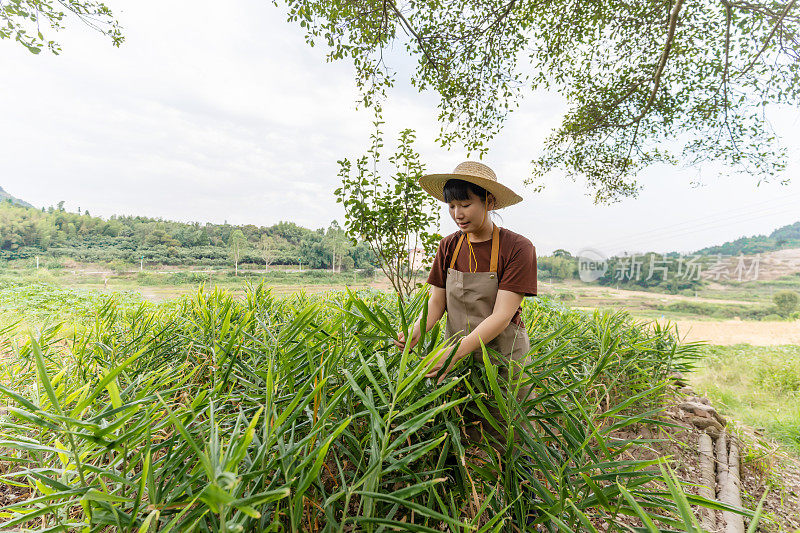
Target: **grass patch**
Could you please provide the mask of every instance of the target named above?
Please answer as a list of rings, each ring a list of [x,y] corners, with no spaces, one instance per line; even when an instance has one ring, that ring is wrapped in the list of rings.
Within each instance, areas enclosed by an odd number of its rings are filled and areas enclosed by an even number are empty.
[[[800,272],[795,273],[771,280],[758,280],[741,282],[725,281],[723,284],[729,287],[738,289],[747,293],[759,295],[763,300],[770,300],[773,292],[786,289],[800,291]]]
[[[770,346],[755,346],[741,344],[729,346],[709,345],[701,347],[701,352],[704,356],[697,369],[691,376],[692,383],[696,390],[707,396],[712,402],[744,423],[757,428],[763,428],[768,434],[787,446],[796,454],[800,454],[800,346],[794,345]]]
[[[657,304],[654,308],[665,313],[676,314],[683,314],[700,315],[720,319],[728,319],[736,317],[743,319],[760,320],[770,318],[768,319],[781,320],[780,316],[774,315],[774,311],[770,306],[756,305],[721,304],[706,302],[681,301],[667,304]]]

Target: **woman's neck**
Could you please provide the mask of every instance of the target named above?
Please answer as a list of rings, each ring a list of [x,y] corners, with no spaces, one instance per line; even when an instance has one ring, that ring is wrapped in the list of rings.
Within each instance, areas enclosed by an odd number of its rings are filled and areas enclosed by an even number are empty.
[[[493,234],[494,225],[491,220],[487,220],[476,232],[469,232],[468,235],[469,240],[474,243],[479,242],[487,241],[491,239]]]

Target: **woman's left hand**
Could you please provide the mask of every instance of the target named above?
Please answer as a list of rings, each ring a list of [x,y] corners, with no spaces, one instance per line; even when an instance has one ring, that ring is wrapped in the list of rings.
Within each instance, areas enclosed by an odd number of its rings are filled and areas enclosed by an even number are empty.
[[[435,362],[426,375],[429,378],[435,378],[438,372],[441,370],[454,346],[451,344],[447,344],[437,350],[437,354],[434,358]],[[453,367],[457,360],[457,353],[451,361],[450,365],[437,381],[439,385],[444,379],[446,375]]]

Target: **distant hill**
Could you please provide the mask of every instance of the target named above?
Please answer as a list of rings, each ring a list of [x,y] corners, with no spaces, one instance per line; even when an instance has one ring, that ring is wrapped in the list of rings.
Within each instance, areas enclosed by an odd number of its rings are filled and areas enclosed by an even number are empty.
[[[21,206],[28,207],[33,207],[32,205],[7,193],[1,186],[0,189],[0,201],[4,201],[9,200],[13,203]]]
[[[252,264],[266,270],[268,265],[301,265],[306,268],[331,269],[335,257],[338,270],[364,269],[369,270],[376,266],[373,254],[366,242],[351,242],[335,221],[326,229],[311,230],[290,222],[280,222],[271,226],[187,223],[137,216],[112,216],[107,219],[90,215],[88,211],[74,214],[63,209],[63,202],[56,207],[38,209],[13,202],[14,198],[4,192],[7,201],[0,200],[0,261],[26,260],[41,256],[46,260],[57,259],[53,263],[61,264],[60,257],[85,262],[103,262],[120,268],[143,260],[150,264],[223,266],[232,264],[232,249],[238,250],[238,264]]]
[[[778,228],[768,235],[758,235],[747,237],[742,237],[733,241],[727,242],[721,245],[713,246],[696,251],[695,254],[715,255],[720,254],[725,255],[754,254],[794,248],[800,248],[800,220],[798,222]]]

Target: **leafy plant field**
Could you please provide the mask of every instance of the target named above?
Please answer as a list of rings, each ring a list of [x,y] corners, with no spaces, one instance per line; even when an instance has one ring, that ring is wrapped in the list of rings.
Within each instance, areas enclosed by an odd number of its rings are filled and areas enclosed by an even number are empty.
[[[0,280],[0,312],[7,321],[22,317],[35,321],[75,319],[93,314],[109,299],[116,300],[117,304],[127,308],[143,301],[141,294],[131,291],[122,291],[111,294],[104,294],[97,291],[73,289],[51,283],[3,277]]]
[[[755,346],[741,344],[729,346],[708,345],[700,348],[705,357],[692,377],[693,384],[715,403],[749,426],[760,428],[800,455],[800,346],[794,345],[772,346]]]
[[[240,268],[237,276],[233,269],[213,269],[206,265],[198,265],[187,267],[163,267],[138,271],[138,266],[130,271],[116,272],[104,264],[82,264],[74,270],[63,269],[29,268],[5,269],[2,279],[20,282],[39,282],[73,286],[88,285],[103,285],[107,279],[109,285],[116,287],[134,288],[142,286],[176,286],[183,287],[193,285],[241,285],[247,282],[262,282],[273,285],[318,285],[323,284],[345,286],[370,284],[375,276],[374,269],[342,272],[333,272],[323,269],[306,269],[301,271],[273,268],[269,270],[248,268]]]
[[[440,385],[424,377],[442,337],[437,328],[422,339],[414,352],[398,351],[390,340],[423,309],[422,294],[404,306],[382,293],[332,293],[323,297],[275,297],[261,284],[238,300],[222,290],[201,291],[165,308],[110,299],[99,302],[83,327],[46,326],[23,342],[12,325],[3,330],[5,358],[0,367],[6,415],[0,415],[3,482],[13,485],[21,497],[0,509],[0,528],[28,527],[43,531],[320,531],[538,531],[581,531],[642,529],[698,531],[689,504],[718,505],[684,493],[663,460],[637,460],[630,450],[653,445],[651,440],[618,436],[638,424],[658,425],[664,387],[672,370],[685,371],[699,354],[696,344],[677,344],[671,331],[660,326],[649,332],[624,312],[582,313],[543,298],[526,304],[523,317],[531,334],[531,364],[512,373],[509,383],[501,380],[491,352],[461,365]],[[487,433],[480,445],[467,446],[463,438],[465,411],[480,411],[503,437],[493,443]],[[523,400],[510,393],[531,384],[533,393]]]

